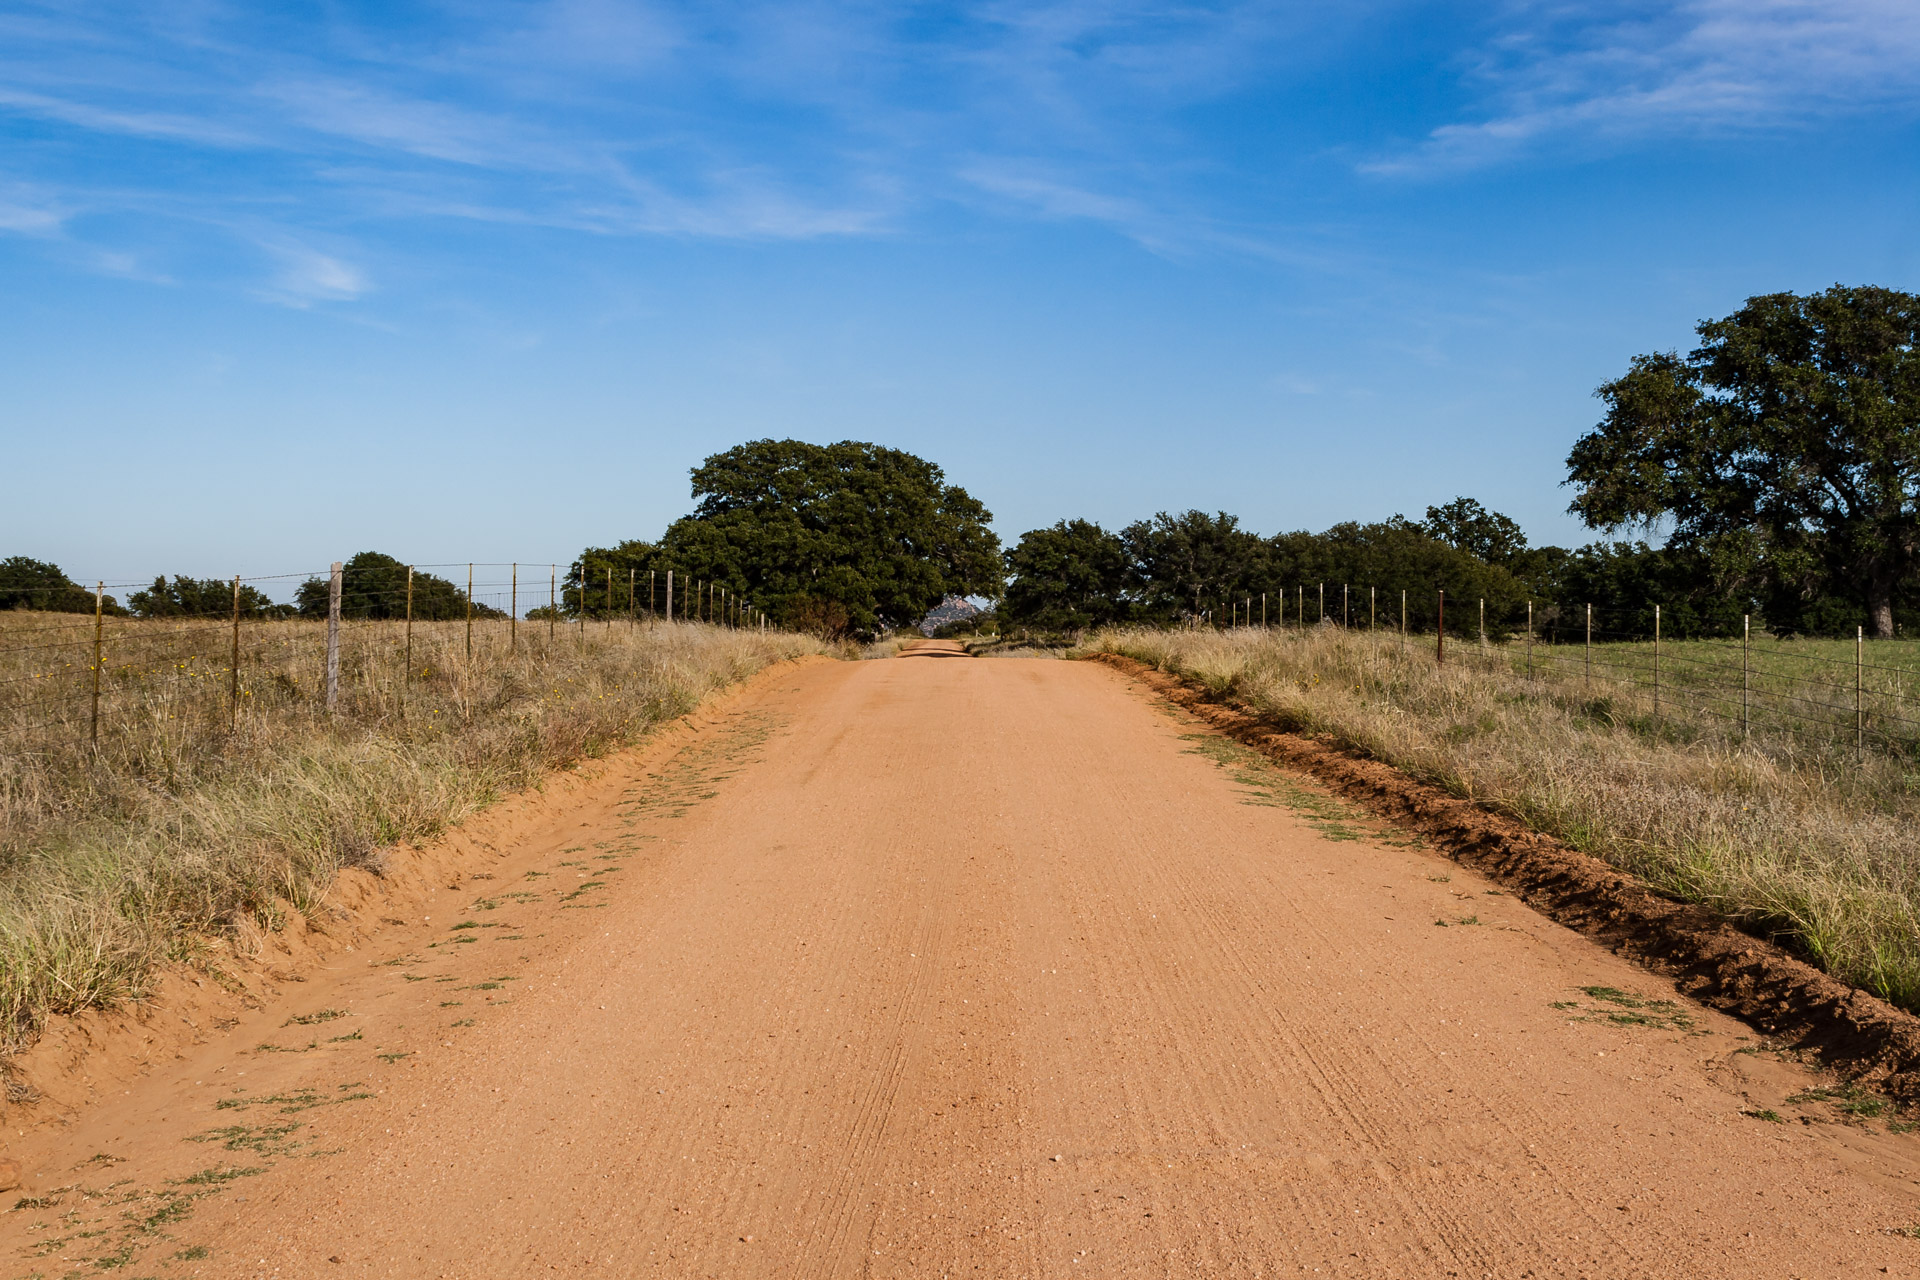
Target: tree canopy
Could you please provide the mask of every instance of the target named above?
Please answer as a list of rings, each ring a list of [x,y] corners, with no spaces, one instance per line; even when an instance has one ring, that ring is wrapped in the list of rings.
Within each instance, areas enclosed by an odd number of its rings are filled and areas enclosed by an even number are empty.
[[[390,555],[368,551],[357,554],[343,564],[341,610],[344,619],[394,619],[406,617],[408,566]],[[415,569],[413,580],[412,615],[416,620],[452,620],[466,617],[467,609],[466,592],[448,580]],[[329,612],[329,579],[317,576],[301,584],[295,596],[300,616],[325,618]],[[475,617],[504,617],[498,610],[475,602],[472,610]]]
[[[863,634],[912,624],[950,595],[998,597],[1002,584],[999,544],[985,507],[961,488],[947,483],[939,466],[903,451],[852,441],[822,446],[799,441],[766,439],[743,444],[708,458],[691,473],[695,510],[672,524],[659,544],[622,543],[627,552],[590,549],[574,567],[588,572],[587,608],[595,608],[593,584],[609,565],[641,571],[671,567],[688,578],[717,584],[787,625],[822,631],[846,630]]]
[[[1675,544],[1699,546],[1722,536],[1752,536],[1766,565],[1776,615],[1825,595],[1847,594],[1862,603],[1875,635],[1893,636],[1896,595],[1920,563],[1920,297],[1886,288],[1838,286],[1809,296],[1781,293],[1753,297],[1733,316],[1697,325],[1701,345],[1684,358],[1673,352],[1635,356],[1625,374],[1597,389],[1607,411],[1597,429],[1577,442],[1568,458],[1569,482],[1579,490],[1570,508],[1593,528],[1614,529],[1671,519]]]
[[[93,613],[95,609],[94,592],[70,580],[57,565],[23,556],[12,556],[0,561],[0,609],[22,609],[52,612]],[[103,612],[120,615],[126,611],[110,596],[104,599]]]
[[[230,616],[235,606],[233,583],[229,580],[192,578],[176,575],[171,582],[164,575],[157,576],[150,588],[131,593],[127,603],[136,615],[148,618]],[[263,592],[243,583],[239,589],[239,610],[243,617],[283,616],[293,611],[291,607],[276,605]]]
[[[1132,616],[1132,567],[1125,544],[1119,536],[1089,521],[1065,519],[1052,527],[1028,532],[1005,556],[1010,578],[1000,612],[1012,624],[1040,632],[1068,634],[1122,621]]]

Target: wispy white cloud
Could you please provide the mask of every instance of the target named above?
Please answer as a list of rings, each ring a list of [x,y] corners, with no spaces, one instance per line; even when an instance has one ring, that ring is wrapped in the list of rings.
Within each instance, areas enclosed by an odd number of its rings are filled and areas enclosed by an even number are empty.
[[[262,295],[284,304],[302,307],[324,301],[353,301],[369,291],[370,285],[363,270],[339,257],[295,240],[275,237],[262,242],[260,247],[278,264],[270,286]]]
[[[1483,50],[1470,80],[1484,92],[1483,119],[1445,123],[1408,151],[1367,161],[1362,170],[1379,174],[1416,174],[1478,167],[1548,147],[1620,146],[1653,137],[1722,134],[1789,127],[1836,116],[1920,104],[1920,7],[1907,0],[1693,0],[1680,4],[1588,4],[1570,9],[1527,3],[1513,7],[1502,35]]]

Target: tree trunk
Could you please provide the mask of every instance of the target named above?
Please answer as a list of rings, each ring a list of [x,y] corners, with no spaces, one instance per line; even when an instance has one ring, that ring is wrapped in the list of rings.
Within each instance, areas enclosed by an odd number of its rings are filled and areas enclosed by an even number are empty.
[[[1894,576],[1880,571],[1869,574],[1868,593],[1869,624],[1875,637],[1879,639],[1891,639],[1895,636],[1892,603]]]

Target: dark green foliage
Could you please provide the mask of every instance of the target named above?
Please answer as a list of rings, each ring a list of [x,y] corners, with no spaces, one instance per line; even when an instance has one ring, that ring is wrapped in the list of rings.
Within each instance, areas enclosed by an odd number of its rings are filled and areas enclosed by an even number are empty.
[[[1131,587],[1133,576],[1126,545],[1119,536],[1085,520],[1068,520],[1049,528],[1027,532],[1005,558],[1010,579],[1001,611],[1011,624],[1036,631],[1058,633],[1075,632],[1126,620],[1132,612]]]
[[[1296,619],[1302,593],[1309,623],[1317,619],[1317,585],[1326,583],[1328,618],[1341,620],[1339,586],[1349,584],[1349,621],[1361,627],[1369,621],[1368,587],[1376,590],[1380,625],[1399,626],[1402,591],[1406,594],[1407,627],[1427,631],[1437,624],[1440,590],[1447,592],[1449,632],[1462,632],[1477,624],[1478,600],[1486,599],[1489,635],[1502,636],[1524,619],[1527,589],[1501,566],[1485,564],[1470,553],[1434,538],[1420,525],[1398,517],[1371,524],[1341,523],[1318,535],[1294,532],[1271,539],[1271,582],[1293,602],[1285,616]]]
[[[584,607],[589,618],[627,617],[631,592],[631,607],[636,614],[648,611],[651,591],[654,608],[664,608],[666,563],[656,545],[639,540],[626,540],[611,548],[587,548],[568,568],[568,576],[561,589],[561,605],[566,616],[578,618],[582,607],[582,573],[585,581]],[[682,584],[676,581],[676,597]]]
[[[1733,534],[1754,537],[1768,570],[1770,619],[1783,627],[1820,623],[1824,598],[1850,599],[1878,636],[1892,636],[1896,606],[1920,567],[1920,297],[1888,289],[1835,287],[1810,297],[1784,293],[1752,297],[1733,317],[1699,324],[1700,346],[1683,359],[1674,352],[1637,356],[1624,376],[1597,389],[1608,410],[1600,427],[1577,442],[1568,459],[1569,482],[1579,488],[1571,509],[1596,529],[1671,519],[1682,547]]]
[[[370,551],[357,554],[343,565],[341,611],[345,619],[398,619],[408,615],[408,566],[390,556]],[[467,615],[466,592],[451,582],[426,572],[414,571],[412,587],[412,617],[422,621],[462,619]],[[329,606],[329,581],[322,576],[303,582],[296,594],[298,612],[305,617],[327,617]],[[498,610],[476,603],[472,609],[475,618],[505,616]]]
[[[96,610],[94,592],[71,581],[57,565],[21,556],[13,556],[0,561],[0,609],[25,609],[51,612],[92,613]],[[126,612],[110,595],[104,599],[103,612],[119,616]]]
[[[692,473],[696,511],[672,524],[657,547],[630,541],[613,550],[591,549],[575,565],[587,571],[586,608],[604,608],[606,567],[662,570],[670,566],[676,571],[676,615],[684,609],[683,583],[717,584],[787,626],[829,636],[847,632],[865,635],[915,622],[949,595],[998,596],[1002,581],[998,540],[988,527],[991,513],[962,489],[945,483],[940,467],[907,453],[855,441],[821,446],[793,440],[759,440],[710,457]],[[616,587],[616,612],[624,610],[623,587]],[[579,609],[577,587],[567,607]]]
[[[1462,496],[1442,506],[1429,506],[1426,510],[1426,521],[1419,527],[1430,536],[1491,565],[1509,565],[1527,549],[1527,539],[1516,522],[1500,513],[1488,511],[1478,500]]]
[[[164,576],[157,576],[150,588],[130,594],[128,604],[136,615],[149,618],[231,616],[235,602],[232,582],[215,579],[194,579],[176,575],[170,584]],[[241,616],[249,618],[284,617],[294,613],[294,606],[277,605],[253,587],[243,584],[239,588],[239,609]]]
[[[1212,613],[1224,620],[1231,604],[1259,591],[1272,580],[1267,545],[1260,537],[1239,528],[1238,518],[1224,512],[1209,515],[1195,509],[1174,516],[1163,512],[1128,526],[1121,534],[1137,586],[1139,610],[1144,618],[1166,621]]]

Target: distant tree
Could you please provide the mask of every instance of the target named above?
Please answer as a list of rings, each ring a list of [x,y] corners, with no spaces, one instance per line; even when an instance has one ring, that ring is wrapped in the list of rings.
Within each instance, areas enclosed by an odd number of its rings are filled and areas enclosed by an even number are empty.
[[[664,561],[657,545],[639,540],[626,540],[611,548],[588,547],[569,567],[566,581],[562,584],[561,604],[566,616],[577,618],[584,606],[589,618],[624,617],[628,614],[631,589],[631,606],[637,614],[664,607]],[[583,574],[585,585],[584,601],[581,589]],[[650,590],[655,598],[649,602]]]
[[[759,440],[710,456],[692,473],[696,510],[672,524],[660,543],[632,563],[660,569],[673,567],[682,582],[716,583],[785,625],[831,634],[842,632],[865,635],[914,623],[950,595],[998,597],[1003,583],[998,540],[989,527],[990,512],[963,489],[946,483],[940,467],[908,453],[856,441],[823,446],[792,440]],[[588,573],[587,608],[592,609],[597,550],[582,557]]]
[[[1424,525],[1396,516],[1380,523],[1340,523],[1320,534],[1300,533],[1279,535],[1270,540],[1270,587],[1289,601],[1285,618],[1296,618],[1303,600],[1309,623],[1317,617],[1317,587],[1326,585],[1328,617],[1339,619],[1339,586],[1349,588],[1350,621],[1364,626],[1371,605],[1377,607],[1381,626],[1399,626],[1401,592],[1406,592],[1407,626],[1418,631],[1434,627],[1442,589],[1449,600],[1449,630],[1463,626],[1461,609],[1469,610],[1477,625],[1478,600],[1487,601],[1489,633],[1498,639],[1525,615],[1526,588],[1505,569],[1430,535]]]
[[[356,619],[395,619],[407,616],[408,565],[390,556],[372,551],[358,553],[343,564],[341,616]],[[412,616],[417,620],[452,620],[466,617],[467,601],[464,590],[447,580],[418,570],[413,575]],[[329,612],[329,579],[317,576],[301,584],[296,593],[296,605],[301,616],[325,618]],[[501,611],[475,602],[472,615],[476,617],[505,617]]]
[[[150,588],[130,594],[127,602],[134,613],[143,617],[231,616],[234,608],[234,590],[231,580],[196,579],[175,575],[170,584],[163,574],[156,577]],[[239,590],[239,608],[243,617],[284,616],[292,611],[291,607],[277,605],[268,597],[251,586],[242,583]]]
[[[1228,615],[1230,605],[1255,592],[1271,577],[1267,542],[1240,527],[1237,517],[1224,512],[1212,514],[1190,510],[1175,516],[1164,512],[1127,526],[1120,535],[1132,564],[1143,616],[1162,621],[1205,614]]]
[[[1586,604],[1593,604],[1596,637],[1650,636],[1654,629],[1654,605],[1661,605],[1661,633],[1671,639],[1739,635],[1743,615],[1754,610],[1755,566],[1750,546],[1731,536],[1705,545],[1671,545],[1657,549],[1644,542],[1602,542],[1573,551],[1559,573],[1558,611],[1542,625],[1582,631]]]
[[[1127,619],[1132,613],[1130,586],[1133,577],[1126,547],[1120,537],[1091,522],[1075,519],[1026,533],[1005,556],[1009,579],[1001,612],[1010,624],[1044,632],[1078,632]]]
[[[94,592],[70,580],[57,565],[21,556],[13,556],[0,561],[0,609],[24,609],[50,612],[91,613],[96,609]],[[104,597],[103,612],[118,615],[126,612],[112,596]]]
[[[1490,511],[1475,499],[1462,496],[1442,506],[1428,506],[1422,529],[1430,536],[1489,564],[1506,566],[1527,549],[1527,539],[1517,523],[1505,515]]]
[[[1876,636],[1893,636],[1896,595],[1920,567],[1920,297],[1884,288],[1838,286],[1811,296],[1782,293],[1752,297],[1734,316],[1698,325],[1701,344],[1684,359],[1673,352],[1636,356],[1625,375],[1597,389],[1608,410],[1598,429],[1578,440],[1568,459],[1569,483],[1579,488],[1571,509],[1593,528],[1612,530],[1671,518],[1682,546],[1725,534],[1753,534],[1770,565],[1818,564],[1830,586],[1824,594],[1859,598]]]

